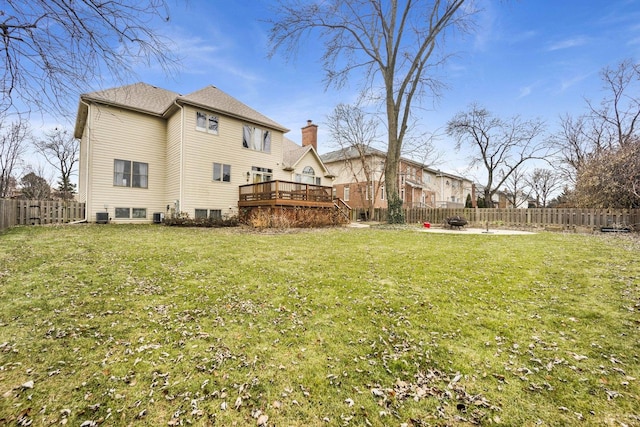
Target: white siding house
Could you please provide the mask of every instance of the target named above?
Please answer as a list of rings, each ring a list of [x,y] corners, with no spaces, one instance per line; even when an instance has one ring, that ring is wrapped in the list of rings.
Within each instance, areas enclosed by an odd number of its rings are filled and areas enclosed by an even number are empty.
[[[152,222],[155,212],[167,215],[179,212],[188,214],[192,217],[237,215],[239,187],[249,183],[277,180],[305,182],[313,177],[313,184],[331,186],[331,176],[318,156],[316,147],[304,136],[308,129],[314,130],[310,122],[303,130],[303,147],[283,137],[289,130],[211,85],[186,96],[143,83],[130,85],[81,95],[75,127],[75,136],[80,139],[79,200],[86,203],[87,220],[92,221],[105,214],[114,222]]]

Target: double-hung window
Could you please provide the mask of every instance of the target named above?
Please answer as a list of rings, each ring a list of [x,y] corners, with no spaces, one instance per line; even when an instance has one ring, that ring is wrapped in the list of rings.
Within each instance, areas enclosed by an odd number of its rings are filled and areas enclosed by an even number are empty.
[[[114,159],[114,176],[113,185],[115,186],[141,188],[148,188],[148,163],[137,162],[126,160]]]
[[[217,163],[213,163],[213,181],[222,182],[230,182],[231,178],[231,165]]]
[[[243,147],[248,149],[270,153],[271,141],[271,132],[267,130],[264,130],[253,126],[245,125],[243,127]]]
[[[196,130],[213,134],[217,135],[218,133],[219,120],[217,116],[200,112],[196,112]]]

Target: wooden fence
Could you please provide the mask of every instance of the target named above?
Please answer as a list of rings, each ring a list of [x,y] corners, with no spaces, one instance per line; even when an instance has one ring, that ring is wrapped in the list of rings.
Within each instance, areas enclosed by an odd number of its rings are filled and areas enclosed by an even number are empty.
[[[418,223],[429,222],[435,225],[442,224],[447,217],[457,215],[465,217],[471,226],[482,227],[488,224],[492,226],[533,227],[549,227],[565,229],[598,229],[602,227],[629,227],[636,231],[640,231],[640,209],[581,209],[573,208],[553,209],[549,208],[529,209],[459,209],[414,208],[405,210],[406,223]],[[85,220],[85,204],[76,202],[19,200],[0,200],[0,230],[19,225],[56,224]],[[369,220],[387,222],[387,209],[376,209]],[[352,209],[352,220],[365,219],[365,209]]]
[[[602,227],[628,227],[640,232],[640,209],[588,209],[568,208],[558,209],[546,208],[524,209],[449,209],[427,208],[404,209],[406,223],[418,223],[429,222],[436,225],[442,224],[447,217],[458,215],[463,217],[473,226],[482,227],[488,224],[492,226],[539,227],[550,227],[566,229],[580,228],[593,229],[598,229]],[[387,209],[376,209],[370,220],[383,222],[387,222]],[[352,209],[352,220],[361,220],[366,218],[364,209]]]
[[[85,219],[85,204],[77,202],[60,201],[12,200],[0,200],[0,230],[1,230],[17,225],[61,224]]]

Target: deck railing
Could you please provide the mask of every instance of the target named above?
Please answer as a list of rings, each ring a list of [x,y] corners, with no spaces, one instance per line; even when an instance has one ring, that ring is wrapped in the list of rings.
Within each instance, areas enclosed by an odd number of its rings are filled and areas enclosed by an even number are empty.
[[[239,207],[266,206],[294,206],[317,207],[333,207],[332,191],[332,187],[285,181],[270,181],[266,182],[244,185],[239,187]]]

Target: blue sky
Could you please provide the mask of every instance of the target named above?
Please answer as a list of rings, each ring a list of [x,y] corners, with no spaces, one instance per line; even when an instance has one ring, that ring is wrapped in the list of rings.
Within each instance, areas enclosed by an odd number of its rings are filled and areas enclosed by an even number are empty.
[[[630,58],[636,61],[640,58],[640,0],[478,0],[476,4],[482,9],[477,18],[477,31],[465,38],[453,37],[447,39],[446,49],[455,54],[438,73],[447,88],[435,104],[427,103],[420,112],[421,126],[432,132],[441,133],[448,120],[475,101],[501,117],[517,115],[527,118],[543,118],[550,133],[557,129],[559,116],[566,113],[579,114],[584,111],[585,99],[600,100],[603,95],[599,73],[606,66],[615,67],[618,62]],[[170,2],[171,22],[158,28],[175,42],[182,57],[182,68],[175,76],[167,77],[158,69],[138,69],[138,80],[185,94],[212,84],[292,130],[286,136],[300,143],[300,129],[309,118],[319,125],[319,150],[321,154],[333,150],[323,122],[339,102],[353,102],[357,95],[357,79],[340,91],[330,88],[325,91],[322,68],[319,61],[322,49],[313,38],[306,41],[295,62],[286,62],[281,55],[267,59],[269,23],[262,21],[270,16],[270,0],[239,1],[192,0]],[[449,152],[439,167],[449,171],[464,172],[466,161],[464,154],[452,152],[453,141],[444,136],[437,141],[438,148]]]

